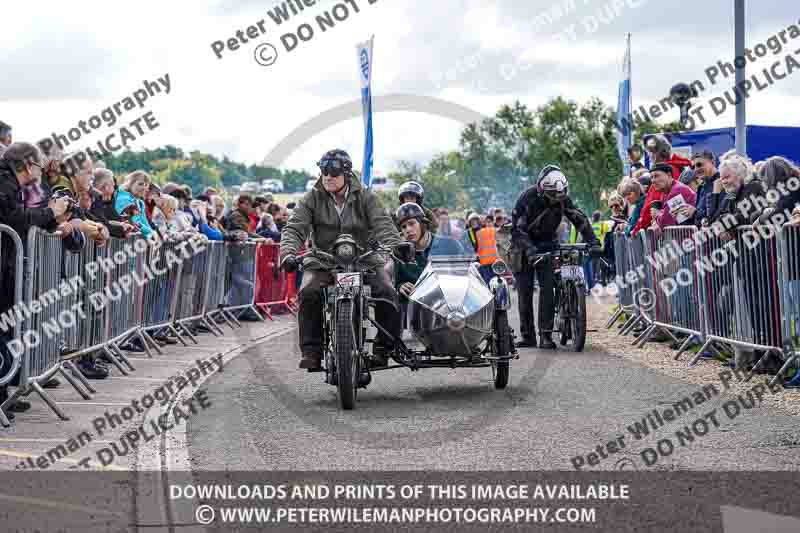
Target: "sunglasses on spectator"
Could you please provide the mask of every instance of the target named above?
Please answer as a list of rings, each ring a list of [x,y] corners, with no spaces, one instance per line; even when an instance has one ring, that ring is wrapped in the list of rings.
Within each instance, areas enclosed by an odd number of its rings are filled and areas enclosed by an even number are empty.
[[[698,162],[694,164],[694,169],[700,169],[704,167],[704,163],[702,162]]]

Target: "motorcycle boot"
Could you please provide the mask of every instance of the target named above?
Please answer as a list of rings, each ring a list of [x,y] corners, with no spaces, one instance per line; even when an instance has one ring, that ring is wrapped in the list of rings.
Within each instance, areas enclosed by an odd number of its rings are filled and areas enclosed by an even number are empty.
[[[370,368],[379,368],[388,366],[388,355],[392,350],[383,342],[376,341],[373,345],[372,353],[373,357],[369,362]]]
[[[322,357],[318,354],[313,354],[309,353],[307,354],[303,354],[299,365],[299,369],[306,369],[310,372],[316,372],[322,370]]]
[[[552,338],[552,333],[542,333],[541,338],[539,344],[539,348],[544,349],[551,350],[556,349],[556,345]]]

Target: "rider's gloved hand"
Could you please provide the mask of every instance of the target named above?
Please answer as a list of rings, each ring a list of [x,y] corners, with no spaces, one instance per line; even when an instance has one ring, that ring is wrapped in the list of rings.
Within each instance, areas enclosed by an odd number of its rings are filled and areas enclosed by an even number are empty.
[[[601,245],[597,242],[596,242],[591,245],[589,252],[590,250],[590,255],[593,257],[601,257],[603,254],[603,250]]]
[[[288,273],[294,272],[298,270],[299,262],[295,255],[287,255],[283,260],[282,264],[282,268]]]
[[[414,262],[415,258],[415,247],[413,243],[409,242],[402,242],[394,246],[394,254],[404,262],[409,263]]]

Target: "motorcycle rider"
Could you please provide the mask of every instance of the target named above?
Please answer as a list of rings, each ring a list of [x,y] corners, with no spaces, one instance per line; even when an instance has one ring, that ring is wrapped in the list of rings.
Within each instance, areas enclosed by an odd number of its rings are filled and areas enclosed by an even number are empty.
[[[568,179],[557,165],[547,165],[542,169],[535,184],[521,194],[512,213],[512,239],[517,248],[523,252],[523,273],[518,280],[520,328],[523,339],[517,346],[526,347],[536,347],[536,331],[533,320],[533,276],[535,271],[539,282],[539,308],[540,348],[555,349],[552,334],[554,319],[554,279],[551,259],[545,257],[534,267],[537,258],[536,254],[554,251],[558,245],[558,229],[563,217],[569,220],[583,237],[584,242],[590,244],[592,255],[600,255],[601,249],[600,244],[586,215],[574,205],[568,195]]]
[[[403,242],[399,234],[374,193],[363,187],[358,179],[354,179],[352,160],[345,150],[336,149],[326,152],[318,163],[320,176],[313,189],[307,193],[297,205],[283,231],[280,246],[283,267],[288,273],[297,270],[300,262],[296,255],[310,235],[313,247],[331,253],[334,242],[342,234],[351,234],[360,248],[368,250],[370,241],[376,241],[384,245],[394,246]],[[298,296],[299,306],[299,336],[301,355],[300,368],[315,371],[321,370],[323,347],[323,288],[333,283],[332,266],[315,257],[310,256],[303,259],[304,274]],[[365,280],[371,286],[373,297],[396,301],[396,293],[392,285],[392,262],[377,253],[367,262],[376,274]],[[379,324],[396,338],[401,335],[399,313],[390,303],[381,302],[376,305],[376,319]],[[378,366],[385,366],[386,353],[393,348],[392,342],[380,331],[373,346],[373,354],[378,361]]]
[[[421,184],[415,181],[407,181],[401,185],[398,191],[398,198],[401,206],[407,203],[416,203],[422,210],[425,218],[424,222],[429,230],[433,233],[436,233],[437,225],[436,215],[429,209],[423,205],[424,195],[424,189]],[[400,223],[393,214],[394,221],[397,227],[400,228]]]

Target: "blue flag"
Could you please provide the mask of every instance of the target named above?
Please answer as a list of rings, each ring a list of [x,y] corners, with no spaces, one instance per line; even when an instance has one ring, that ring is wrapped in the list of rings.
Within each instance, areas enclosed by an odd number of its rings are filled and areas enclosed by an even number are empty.
[[[616,134],[617,140],[617,144],[619,156],[624,166],[624,174],[629,176],[630,170],[630,165],[628,157],[628,150],[632,143],[632,134],[633,126],[631,114],[631,61],[630,34],[628,34],[626,52],[624,57],[622,73],[622,78],[619,84],[618,94],[617,121],[618,126]]]
[[[359,64],[359,70],[361,82],[362,111],[364,123],[365,137],[362,176],[362,181],[366,187],[370,187],[372,175],[373,161],[373,138],[371,89],[372,73],[373,45],[374,35],[367,42],[357,44]]]

